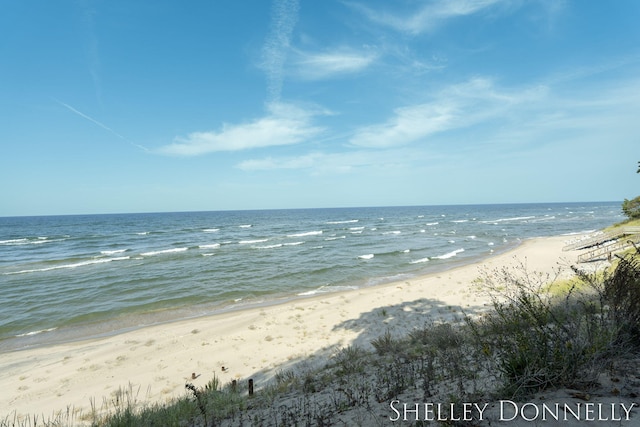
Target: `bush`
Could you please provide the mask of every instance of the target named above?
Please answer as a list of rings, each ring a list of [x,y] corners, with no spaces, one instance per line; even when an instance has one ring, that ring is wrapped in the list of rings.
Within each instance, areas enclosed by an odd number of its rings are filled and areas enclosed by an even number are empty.
[[[546,278],[533,276],[525,272],[524,277],[519,277],[513,272],[504,270],[493,275],[486,280],[492,297],[494,310],[478,321],[468,320],[468,324],[474,332],[479,354],[484,354],[497,373],[501,386],[500,395],[514,398],[521,397],[550,388],[567,387],[581,388],[594,382],[604,360],[617,336],[615,327],[609,319],[605,306],[600,301],[599,292],[577,292],[573,287],[561,298],[544,291]]]
[[[630,219],[640,219],[640,196],[630,200],[625,199],[622,205],[622,210],[625,215]]]

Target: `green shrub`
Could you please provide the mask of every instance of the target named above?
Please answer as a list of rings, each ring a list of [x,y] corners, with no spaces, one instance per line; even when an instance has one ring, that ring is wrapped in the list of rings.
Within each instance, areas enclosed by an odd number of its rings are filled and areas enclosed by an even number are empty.
[[[622,205],[622,211],[628,218],[633,219],[640,219],[640,196],[639,196],[631,200],[625,199]]]

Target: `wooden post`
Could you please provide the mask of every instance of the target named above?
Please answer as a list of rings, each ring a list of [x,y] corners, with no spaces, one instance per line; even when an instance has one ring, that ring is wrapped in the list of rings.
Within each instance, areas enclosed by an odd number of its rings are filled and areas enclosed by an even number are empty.
[[[234,380],[232,380],[232,391],[235,392],[236,392],[237,388],[237,382],[234,378]]]
[[[248,390],[249,396],[252,396],[254,392],[254,381],[253,379],[249,379],[248,384]]]

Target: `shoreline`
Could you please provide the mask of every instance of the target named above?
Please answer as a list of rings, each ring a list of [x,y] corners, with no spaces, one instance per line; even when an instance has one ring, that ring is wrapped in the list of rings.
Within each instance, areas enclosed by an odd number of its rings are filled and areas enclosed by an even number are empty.
[[[477,264],[483,261],[515,250],[528,240],[546,237],[538,237],[519,240],[493,252],[462,259],[455,260],[449,264],[444,264],[423,273],[399,273],[392,276],[383,276],[365,279],[361,285],[348,283],[336,285],[337,289],[324,292],[318,292],[322,287],[307,291],[300,291],[296,293],[277,293],[263,296],[256,301],[246,300],[219,302],[219,301],[187,306],[174,307],[139,313],[133,312],[122,316],[123,325],[118,327],[118,317],[82,324],[77,324],[29,332],[0,340],[0,356],[5,353],[107,338],[141,329],[184,321],[188,321],[238,311],[256,309],[318,297],[325,297],[335,294],[375,288],[406,280],[418,280],[424,277]],[[142,323],[134,324],[133,319],[140,318]],[[366,284],[371,281],[376,281],[372,284]],[[562,236],[571,237],[575,234]],[[407,276],[401,279],[397,276]],[[105,328],[96,331],[100,327]]]
[[[372,340],[388,331],[394,334],[404,334],[432,319],[445,321],[460,316],[462,308],[472,315],[488,308],[489,298],[478,291],[476,282],[483,271],[526,264],[526,271],[554,275],[565,274],[576,261],[578,252],[562,252],[562,247],[576,235],[526,239],[514,248],[471,263],[405,280],[359,288],[296,298],[137,328],[126,332],[95,338],[0,353],[0,408],[6,408],[0,417],[34,414],[35,410],[46,418],[68,409],[90,413],[92,401],[98,410],[120,392],[130,387],[147,392],[137,400],[144,403],[162,402],[184,395],[184,384],[188,381],[201,387],[215,376],[223,383],[253,378],[258,388],[279,372],[290,368],[300,362],[307,364],[321,363],[341,348],[351,345],[369,346]]]

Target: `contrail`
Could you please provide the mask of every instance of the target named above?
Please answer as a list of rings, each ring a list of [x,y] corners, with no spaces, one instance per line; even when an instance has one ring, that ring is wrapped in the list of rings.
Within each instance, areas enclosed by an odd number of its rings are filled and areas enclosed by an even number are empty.
[[[273,5],[272,18],[270,25],[270,30],[263,48],[263,66],[266,70],[267,78],[268,90],[271,100],[276,102],[280,99],[283,81],[284,69],[287,53],[290,47],[290,39],[298,17],[299,5],[297,0],[275,0]]]
[[[114,135],[132,145],[145,151],[150,151],[146,147],[136,144],[132,142],[109,127],[95,119],[83,113],[69,105],[65,103],[54,98],[56,102],[68,109],[74,113],[90,121],[113,134]]]

